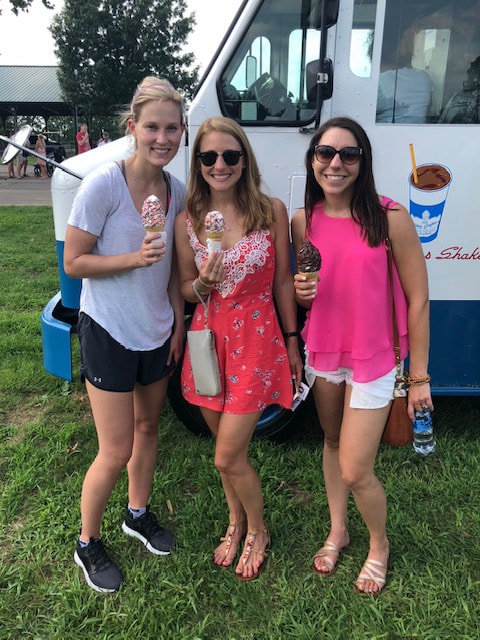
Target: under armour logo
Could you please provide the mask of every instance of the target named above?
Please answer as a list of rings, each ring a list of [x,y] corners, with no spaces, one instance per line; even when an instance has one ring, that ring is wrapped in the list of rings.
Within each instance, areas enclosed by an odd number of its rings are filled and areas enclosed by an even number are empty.
[[[96,378],[98,377],[94,376],[93,379],[94,382],[98,382],[100,383],[102,382],[102,378],[100,377]]]

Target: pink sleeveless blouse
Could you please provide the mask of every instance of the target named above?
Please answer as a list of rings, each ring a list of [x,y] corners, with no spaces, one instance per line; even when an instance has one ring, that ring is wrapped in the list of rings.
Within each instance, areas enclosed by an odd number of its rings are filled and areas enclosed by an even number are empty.
[[[313,210],[311,231],[306,236],[320,251],[322,258],[318,293],[307,315],[307,320],[302,334],[309,356],[308,363],[318,371],[336,371],[342,366],[353,370],[353,379],[358,382],[369,382],[387,374],[395,365],[393,346],[393,330],[386,250],[384,243],[374,248],[368,246],[367,240],[363,238],[360,225],[350,218],[334,218],[327,216],[319,202]],[[396,268],[394,263],[393,275],[397,322],[400,339],[400,355],[403,360],[408,353],[407,318],[407,303]],[[381,201],[383,205],[396,205],[384,196]]]

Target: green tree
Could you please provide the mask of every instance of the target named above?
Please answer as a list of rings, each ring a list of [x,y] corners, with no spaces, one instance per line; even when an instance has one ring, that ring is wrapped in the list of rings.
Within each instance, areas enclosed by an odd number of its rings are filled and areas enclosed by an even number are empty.
[[[190,96],[198,76],[198,67],[192,68],[194,58],[193,54],[181,51],[194,24],[194,16],[186,16],[186,0],[77,0],[66,0],[63,10],[54,17],[50,28],[55,44],[55,52],[60,61],[58,77],[65,98],[77,104],[85,117],[108,115],[115,113],[130,101],[135,86],[147,75],[156,75],[167,79],[186,96]]]
[[[34,0],[9,0],[10,7],[12,12],[16,15],[18,15],[19,11],[28,11],[33,1]],[[54,5],[48,0],[42,0],[42,3],[46,8],[53,9]],[[1,9],[0,12],[1,15]]]

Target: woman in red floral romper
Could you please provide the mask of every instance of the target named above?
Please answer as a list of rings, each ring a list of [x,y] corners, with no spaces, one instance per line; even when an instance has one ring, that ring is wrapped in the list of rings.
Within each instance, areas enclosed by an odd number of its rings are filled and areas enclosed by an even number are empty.
[[[247,138],[239,124],[227,118],[210,118],[203,123],[194,142],[187,209],[177,217],[175,232],[182,293],[187,301],[198,302],[195,289],[209,306],[209,326],[215,333],[221,378],[221,393],[213,398],[196,394],[187,347],[182,373],[182,393],[189,402],[200,407],[203,416],[216,439],[215,465],[220,474],[229,510],[229,526],[214,554],[215,565],[224,568],[232,566],[242,538],[246,535],[244,549],[235,570],[237,578],[244,581],[257,578],[264,567],[270,536],[263,517],[263,499],[259,477],[248,458],[248,447],[260,413],[273,403],[290,409],[295,388],[301,382],[302,364],[298,349],[294,293],[290,271],[288,218],[285,206],[279,200],[269,198],[261,192],[258,166]],[[209,253],[204,222],[207,213],[213,210],[221,212],[225,223],[220,250]],[[203,328],[204,308],[199,302],[193,317],[191,329]],[[275,303],[281,318],[284,334],[277,316]]]

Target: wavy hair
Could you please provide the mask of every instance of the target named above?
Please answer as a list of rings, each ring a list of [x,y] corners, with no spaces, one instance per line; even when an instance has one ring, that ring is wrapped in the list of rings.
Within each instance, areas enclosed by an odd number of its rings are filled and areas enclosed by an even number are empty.
[[[207,119],[201,124],[194,141],[192,151],[192,161],[188,183],[187,206],[195,232],[199,233],[210,203],[210,187],[201,174],[200,161],[197,157],[203,137],[208,134],[215,132],[223,133],[231,136],[238,142],[243,153],[244,166],[241,177],[235,186],[234,197],[234,203],[238,211],[242,213],[244,218],[244,230],[246,234],[254,230],[268,229],[274,222],[274,211],[271,199],[261,191],[261,177],[257,162],[248,138],[240,125],[234,120],[223,117],[212,117]]]
[[[172,86],[168,80],[151,76],[146,76],[137,87],[133,96],[131,103],[120,116],[119,120],[121,128],[125,127],[125,134],[129,135],[128,122],[131,118],[136,123],[139,119],[144,104],[152,100],[163,101],[171,101],[178,105],[182,125],[185,120],[183,99],[179,92]]]
[[[379,246],[388,234],[386,210],[380,203],[373,176],[372,147],[365,131],[358,122],[346,117],[335,117],[322,124],[312,137],[305,159],[306,172],[305,203],[305,212],[307,228],[311,228],[312,213],[316,204],[325,200],[325,194],[315,177],[312,165],[315,147],[327,131],[332,128],[340,128],[350,131],[355,138],[358,145],[363,151],[360,161],[359,174],[355,183],[350,208],[353,220],[361,226],[364,236],[371,247]]]

